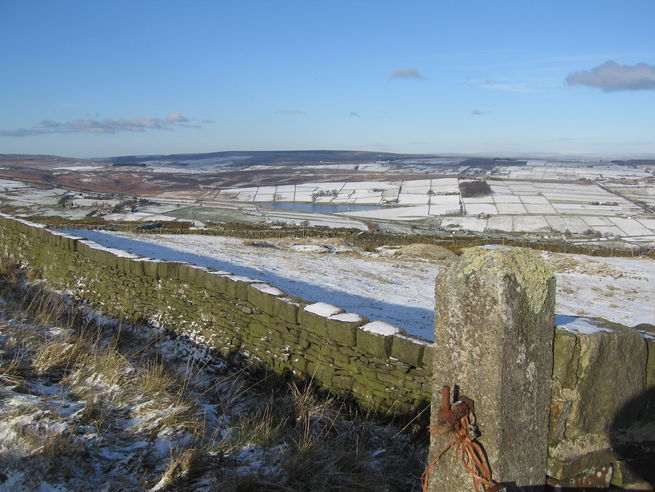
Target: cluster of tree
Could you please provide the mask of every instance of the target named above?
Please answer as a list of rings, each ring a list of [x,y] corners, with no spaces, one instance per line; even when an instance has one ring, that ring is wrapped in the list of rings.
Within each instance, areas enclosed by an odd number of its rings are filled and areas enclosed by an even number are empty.
[[[316,192],[312,193],[311,198],[312,196],[312,201],[315,201],[318,197],[331,196],[337,196],[339,192],[339,191],[335,189],[333,190],[323,190]]]
[[[462,197],[473,197],[486,196],[490,195],[492,191],[488,184],[485,180],[476,180],[474,181],[466,181],[460,182],[460,192]]]

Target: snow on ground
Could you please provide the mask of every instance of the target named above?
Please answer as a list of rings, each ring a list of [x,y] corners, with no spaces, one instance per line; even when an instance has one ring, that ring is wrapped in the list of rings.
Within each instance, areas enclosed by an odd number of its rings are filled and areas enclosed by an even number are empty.
[[[298,296],[309,301],[333,304],[347,311],[363,315],[373,320],[382,320],[396,325],[411,333],[432,339],[434,281],[439,267],[436,263],[380,258],[359,258],[352,255],[296,251],[249,245],[244,240],[236,238],[184,235],[149,236],[91,231],[75,231],[75,233],[104,245],[123,249],[144,256],[176,261],[183,261],[230,272],[268,283],[290,295]]]
[[[104,166],[64,166],[62,167],[57,167],[52,169],[54,170],[58,170],[79,171],[94,171],[104,169]]]
[[[113,232],[73,231],[78,235],[111,247],[120,248],[144,256],[176,261],[185,261],[255,279],[310,301],[333,304],[347,311],[367,316],[371,321],[382,321],[401,327],[411,334],[433,340],[434,294],[435,279],[444,262],[348,253],[334,254],[325,251],[340,251],[329,246],[318,249],[309,246],[316,242],[299,240],[294,244],[271,240],[266,248],[237,238],[186,235],[144,236]],[[544,252],[539,254],[555,270],[557,278],[557,313],[561,315],[599,317],[630,326],[640,323],[655,323],[655,260],[643,258],[605,258]]]

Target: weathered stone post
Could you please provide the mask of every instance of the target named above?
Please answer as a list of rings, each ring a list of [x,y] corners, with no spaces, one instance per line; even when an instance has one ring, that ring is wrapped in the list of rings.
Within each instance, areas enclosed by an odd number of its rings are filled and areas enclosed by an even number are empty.
[[[468,249],[438,276],[436,286],[435,352],[432,409],[432,424],[436,424],[436,416],[440,403],[440,391],[443,385],[457,386],[461,394],[473,399],[480,434],[478,441],[486,451],[494,481],[508,483],[508,490],[520,490],[527,486],[532,492],[545,483],[554,329],[555,281],[553,274],[541,260],[527,250],[521,248],[488,250],[479,248]],[[460,462],[454,464],[452,448],[437,464],[430,476],[430,492],[473,491],[473,481]],[[431,438],[430,460],[452,441],[452,435],[441,433]]]

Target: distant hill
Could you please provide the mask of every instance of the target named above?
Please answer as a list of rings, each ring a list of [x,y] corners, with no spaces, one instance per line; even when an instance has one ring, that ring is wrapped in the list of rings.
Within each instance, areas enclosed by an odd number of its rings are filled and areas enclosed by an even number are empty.
[[[202,161],[215,165],[221,163],[225,165],[235,164],[242,165],[270,165],[291,164],[296,165],[322,163],[357,163],[382,161],[392,161],[406,159],[434,158],[440,156],[423,154],[404,154],[358,151],[320,150],[300,151],[237,151],[202,153],[160,155],[119,156],[110,158],[96,159],[99,161],[125,165],[156,161],[179,164],[186,164],[203,165]]]

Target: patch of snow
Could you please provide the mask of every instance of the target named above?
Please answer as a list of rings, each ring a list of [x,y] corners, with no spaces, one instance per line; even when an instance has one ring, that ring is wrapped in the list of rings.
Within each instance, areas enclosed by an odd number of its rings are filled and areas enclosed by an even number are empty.
[[[104,169],[104,166],[65,166],[61,167],[57,167],[52,169],[55,170],[59,170],[80,171],[93,171],[97,170]]]
[[[386,336],[390,336],[395,335],[402,334],[402,330],[395,326],[385,322],[381,321],[375,321],[365,325],[361,327],[362,330],[379,335]]]
[[[233,281],[238,281],[246,283],[254,283],[258,282],[258,281],[248,277],[236,275],[228,275],[227,278]]]
[[[509,247],[504,245],[490,244],[486,244],[488,245],[484,245],[476,246],[477,248],[487,250],[496,250],[509,249]]]
[[[315,314],[319,316],[328,318],[338,314],[343,313],[343,309],[333,305],[322,302],[317,303],[306,306],[304,310],[311,313]]]
[[[429,346],[433,345],[433,342],[419,338],[402,334],[396,334],[395,336],[419,345]]]
[[[347,313],[346,312],[337,314],[328,317],[332,320],[344,322],[362,322],[365,318],[360,315],[356,313]]]
[[[312,252],[324,253],[329,252],[329,248],[324,246],[319,245],[305,244],[298,244],[293,246],[292,244],[291,249],[295,251]]]
[[[610,333],[614,330],[601,326],[596,322],[587,318],[576,318],[571,320],[567,320],[562,324],[558,324],[557,327],[572,333],[576,334],[589,335],[601,333]]]
[[[268,284],[264,283],[253,283],[252,287],[261,292],[274,296],[283,296],[284,292]]]

